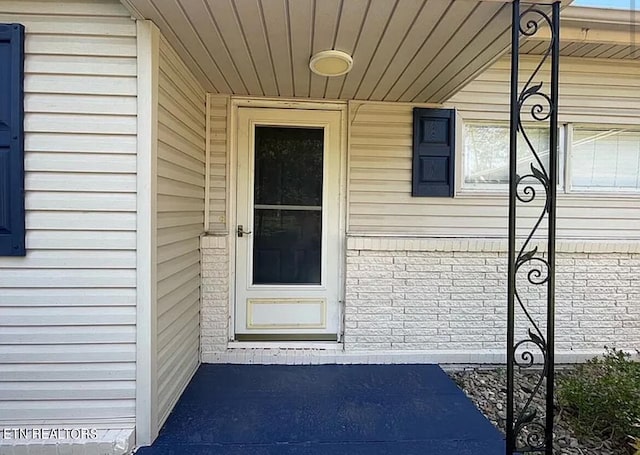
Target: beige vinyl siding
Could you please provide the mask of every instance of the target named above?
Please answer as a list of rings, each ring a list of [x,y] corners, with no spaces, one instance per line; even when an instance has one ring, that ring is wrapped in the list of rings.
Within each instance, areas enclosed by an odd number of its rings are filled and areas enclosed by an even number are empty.
[[[0,1],[0,23],[22,23],[26,26],[25,97],[26,237],[27,257],[0,257],[0,427],[55,424],[98,428],[132,426],[135,418],[136,226],[136,27],[129,14],[117,1]]]
[[[459,191],[454,199],[411,197],[412,115],[413,105],[405,104],[352,102],[350,106],[349,205],[349,234],[420,235],[442,237],[506,237],[507,198],[505,194],[492,196]],[[631,62],[616,62],[616,73],[610,73],[611,62],[565,58],[562,62],[560,85],[560,118],[562,122],[636,124],[640,123],[640,64]],[[558,237],[569,239],[640,239],[640,212],[637,208],[640,197],[606,196],[573,193],[558,195]],[[459,110],[459,119],[473,120],[508,121],[509,60],[500,60],[446,104]],[[461,169],[461,128],[458,128],[457,167]],[[538,212],[528,207],[520,210],[520,214],[533,220]],[[532,58],[523,57],[522,65],[525,71],[534,65]]]
[[[640,62],[627,60],[592,59],[569,57],[563,57],[560,62],[559,99],[559,121],[567,123],[605,123],[627,125],[638,125],[640,121]],[[503,58],[489,68],[448,101],[446,105],[456,107],[463,118],[509,121],[509,96],[510,62],[508,58]],[[523,77],[531,74],[535,66],[540,60],[540,56],[522,56],[520,64]],[[535,80],[549,83],[548,71],[542,70],[542,77]]]
[[[214,233],[226,233],[227,222],[226,217],[227,196],[226,198],[227,150],[227,137],[229,97],[212,95],[209,99],[209,106],[210,126],[209,143],[210,165],[209,169],[210,175],[210,180],[209,187],[210,193],[209,204],[210,202],[209,211],[210,216],[208,230]]]
[[[200,236],[204,231],[205,160],[205,93],[198,83],[165,39],[161,37],[160,44],[158,109],[157,216],[157,316],[157,340],[158,426],[162,425],[199,364],[200,253],[199,248]]]

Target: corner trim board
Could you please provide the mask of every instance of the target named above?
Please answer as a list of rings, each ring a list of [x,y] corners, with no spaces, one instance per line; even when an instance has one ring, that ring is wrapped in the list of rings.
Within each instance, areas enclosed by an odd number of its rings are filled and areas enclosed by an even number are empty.
[[[157,201],[158,93],[160,32],[151,21],[137,20],[137,111],[138,115],[137,154],[137,225],[136,238],[137,246],[136,259],[137,263],[136,272],[137,287],[136,322],[136,446],[150,445],[158,434],[157,359],[157,310],[156,306],[157,262],[157,231],[156,227]]]

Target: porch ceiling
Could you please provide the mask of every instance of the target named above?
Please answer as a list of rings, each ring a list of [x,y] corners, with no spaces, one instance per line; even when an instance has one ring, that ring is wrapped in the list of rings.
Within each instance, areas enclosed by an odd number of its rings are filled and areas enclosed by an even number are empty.
[[[509,1],[439,0],[121,0],[136,16],[153,21],[207,90],[213,93],[259,96],[427,102],[439,103],[447,99],[504,51],[509,46],[511,9]],[[353,55],[353,70],[345,76],[330,78],[319,77],[309,70],[308,63],[314,53],[328,49],[338,49]]]

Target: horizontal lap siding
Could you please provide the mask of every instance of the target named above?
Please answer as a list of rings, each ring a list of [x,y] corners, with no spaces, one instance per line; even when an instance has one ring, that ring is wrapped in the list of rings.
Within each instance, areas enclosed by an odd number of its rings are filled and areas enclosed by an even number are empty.
[[[208,229],[210,232],[223,233],[227,233],[226,208],[227,201],[226,190],[227,168],[226,169],[227,157],[227,126],[229,97],[221,96],[210,96],[210,103],[210,182],[209,186],[210,190],[210,220]]]
[[[617,61],[563,57],[560,62],[559,99],[559,122],[606,124],[638,125],[640,121],[640,62],[618,60]],[[509,111],[509,95],[510,63],[508,59],[501,59],[449,100],[447,104],[457,108],[462,116],[469,119],[490,119],[508,121]],[[528,56],[521,58],[522,78],[531,74],[540,59]],[[542,71],[542,77],[535,80],[548,83],[548,72]]]
[[[136,222],[136,26],[125,9],[117,1],[0,1],[0,22],[19,22],[26,26],[25,97],[25,137],[27,257],[0,258],[0,424],[81,423],[119,426],[133,423],[135,418]]]
[[[411,197],[412,106],[407,104],[377,103],[353,103],[350,108],[349,205],[349,232],[355,234],[419,235],[446,237],[506,237],[507,197],[458,194],[454,199]],[[640,65],[636,63],[616,62],[617,72],[609,74],[610,64],[566,58],[562,61],[560,85],[560,118],[562,122],[629,124],[639,125],[640,121]],[[562,238],[617,239],[640,239],[640,212],[637,208],[639,198],[611,197],[597,197],[585,194],[560,194],[558,201],[558,236]],[[455,107],[462,118],[472,120],[495,120],[508,121],[509,103],[509,62],[501,59],[447,103],[447,107]],[[534,222],[539,210],[524,206],[518,213]],[[533,67],[534,60],[523,58],[522,66],[528,71]],[[458,139],[457,159],[460,166],[462,137]]]
[[[200,254],[199,247],[199,237],[204,231],[205,162],[205,94],[203,90],[168,43],[162,38],[160,44],[158,130],[158,168],[157,223],[158,260],[157,275],[158,322],[157,326],[159,427],[164,422],[199,363]]]

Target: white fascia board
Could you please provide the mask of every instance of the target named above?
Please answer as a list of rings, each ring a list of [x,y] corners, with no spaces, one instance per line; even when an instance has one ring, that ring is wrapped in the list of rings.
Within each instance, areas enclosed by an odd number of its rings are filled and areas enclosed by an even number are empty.
[[[137,20],[144,20],[146,19],[142,13],[137,9],[131,0],[120,0],[120,3],[130,12],[132,17]]]
[[[572,6],[563,11],[562,19],[573,22],[582,22],[590,24],[613,24],[629,26],[633,24],[640,25],[640,11],[633,11],[629,9],[596,8],[592,7]]]

